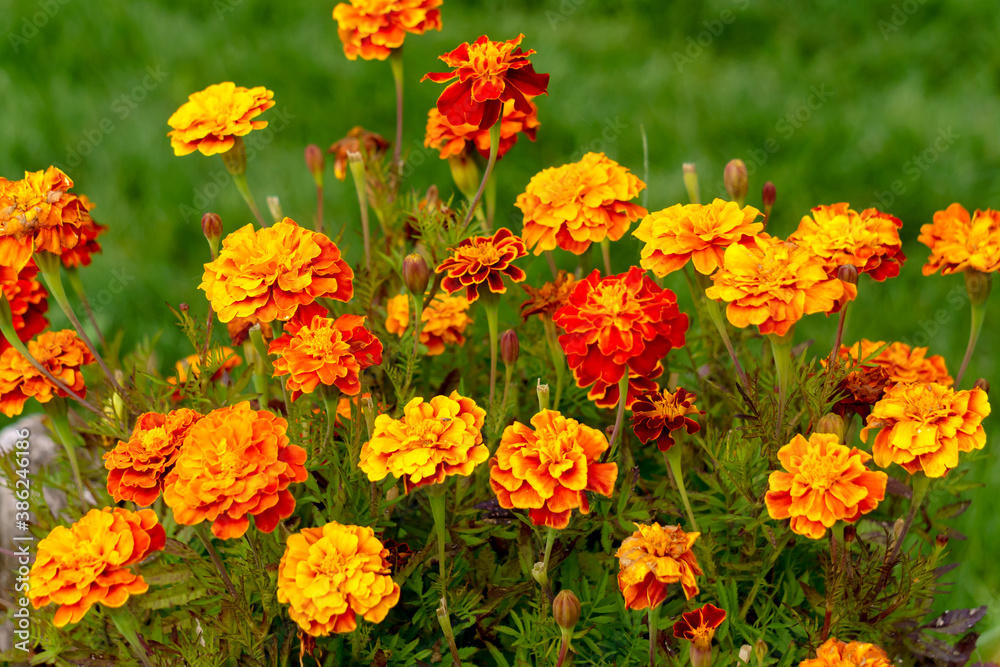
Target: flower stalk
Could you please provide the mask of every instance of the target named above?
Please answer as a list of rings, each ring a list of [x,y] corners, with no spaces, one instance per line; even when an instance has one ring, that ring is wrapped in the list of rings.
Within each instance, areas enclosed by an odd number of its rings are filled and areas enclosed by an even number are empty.
[[[692,527],[692,532],[699,532],[697,521],[694,517],[684,482],[684,477],[681,464],[681,448],[679,442],[675,442],[675,444],[663,453],[664,460],[677,486],[689,521]],[[679,440],[679,433],[674,438]]]
[[[492,408],[494,404],[497,369],[498,347],[499,336],[498,327],[499,295],[487,290],[480,298],[486,311],[489,334],[490,346],[490,355],[489,404]]]
[[[656,663],[656,645],[658,630],[659,607],[654,605],[649,608],[647,613],[649,632],[649,661],[650,667],[655,667]]]
[[[499,149],[500,135],[500,119],[489,129],[490,145],[490,149],[489,158],[478,189],[470,203],[469,208],[463,223],[463,228],[467,228],[474,214],[479,201],[482,197],[488,181],[490,177],[496,161]]]
[[[153,667],[144,644],[138,634],[138,622],[136,616],[123,606],[115,608],[107,607],[107,612],[117,629],[127,641],[132,649],[135,655],[145,667]]]
[[[794,327],[790,327],[784,336],[779,336],[775,334],[768,334],[774,359],[778,385],[778,409],[775,427],[775,438],[781,442],[784,425],[784,415],[789,387],[792,381],[792,362],[791,355]]]
[[[617,452],[616,448],[624,418],[624,414],[627,401],[629,385],[629,369],[626,367],[622,377],[619,382],[619,394],[618,407],[615,424],[612,433],[610,444],[611,457],[614,458]]]
[[[981,332],[985,316],[985,306],[991,287],[991,273],[980,272],[973,269],[967,269],[965,273],[965,282],[971,305],[971,321],[969,342],[959,371],[955,378],[954,387],[959,387],[970,362]]]
[[[227,170],[233,178],[237,189],[262,228],[268,226],[259,209],[250,190],[246,174],[247,164],[245,144],[241,136],[235,136],[232,148],[221,155]]]
[[[228,591],[236,603],[240,599],[231,580],[219,555],[212,544],[211,537],[207,534],[204,522],[194,525],[194,531],[200,540],[204,545],[209,555]]]
[[[350,169],[355,185],[359,204],[362,228],[365,265],[366,272],[371,271],[371,246],[367,190],[365,168],[361,153],[349,150],[348,155]]]
[[[446,598],[442,596],[439,607],[436,613],[439,623],[446,638],[452,658],[454,667],[461,667],[461,662],[457,648],[446,602]]]
[[[397,188],[402,175],[401,152],[403,128],[403,62],[402,55],[403,47],[402,46],[392,49],[389,59],[395,86],[396,102],[396,139],[393,151],[393,171],[397,178]]]
[[[76,446],[82,444],[78,436],[70,427],[68,420],[68,406],[65,398],[55,397],[50,402],[43,404],[46,413],[50,418],[53,432],[64,447],[78,491],[79,502],[84,503],[86,498],[85,488],[81,473],[78,459],[76,455]]]

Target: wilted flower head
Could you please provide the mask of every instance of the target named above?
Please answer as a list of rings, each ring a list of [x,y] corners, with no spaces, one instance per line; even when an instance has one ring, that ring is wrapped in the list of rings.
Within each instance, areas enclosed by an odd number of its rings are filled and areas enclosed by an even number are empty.
[[[539,288],[535,288],[528,285],[521,285],[522,288],[530,298],[521,304],[521,316],[525,321],[532,315],[537,314],[551,319],[556,311],[567,303],[576,284],[576,280],[573,274],[563,270],[559,270],[555,281],[545,283]]]
[[[698,609],[681,614],[681,619],[673,624],[673,637],[680,639],[684,639],[691,642],[696,647],[701,650],[710,649],[716,629],[726,620],[726,611],[708,603]]]
[[[859,642],[841,642],[835,638],[831,638],[818,648],[816,658],[804,660],[799,663],[799,667],[891,667],[892,663],[885,652],[874,644]]]
[[[683,429],[690,434],[700,430],[699,424],[688,415],[701,415],[706,414],[694,405],[697,396],[682,388],[678,388],[674,394],[667,390],[646,392],[638,396],[631,406],[633,414],[632,425],[637,438],[644,444],[654,441],[660,451],[667,452],[675,443],[671,432]]]
[[[436,356],[444,353],[446,345],[463,345],[465,341],[464,332],[472,320],[468,315],[469,301],[463,296],[448,296],[438,293],[432,301],[424,306],[421,318],[423,324],[420,335],[420,343],[426,346],[428,356]],[[388,332],[402,336],[410,324],[410,296],[403,294],[390,298],[387,304],[387,314],[386,327]]]
[[[424,143],[425,147],[438,149],[441,159],[457,156],[475,149],[485,158],[489,158],[490,148],[489,128],[480,129],[478,125],[466,124],[454,125],[435,107],[429,110]],[[511,99],[504,103],[500,125],[500,136],[498,148],[497,159],[501,159],[517,142],[520,134],[524,134],[529,140],[535,141],[537,129],[540,125],[537,116],[537,106],[529,100],[530,113],[525,113],[516,108],[515,100]]]
[[[666,598],[669,584],[680,583],[686,598],[690,599],[699,592],[696,577],[703,574],[691,549],[700,532],[685,533],[680,526],[664,526],[655,523],[648,525],[636,524],[637,530],[623,541],[616,554],[620,562],[618,584],[624,596],[626,608],[639,610],[659,607]]]
[[[504,275],[515,283],[525,281],[526,275],[523,270],[513,265],[512,262],[527,255],[522,239],[514,235],[509,229],[501,228],[492,237],[476,236],[463,240],[452,252],[450,257],[446,259],[435,269],[436,273],[447,273],[441,282],[441,287],[450,295],[465,288],[467,300],[471,303],[479,299],[481,286],[485,285],[491,293],[502,294],[507,291],[503,279]]]
[[[205,155],[213,155],[227,152],[234,146],[236,137],[241,137],[256,129],[262,129],[267,126],[267,121],[252,120],[274,105],[273,92],[263,87],[249,89],[237,86],[231,81],[209,86],[204,90],[191,94],[188,99],[168,120],[168,125],[174,129],[168,133],[176,156],[182,156],[198,151]]]
[[[941,269],[942,276],[970,269],[986,273],[997,271],[1000,266],[1000,211],[990,209],[982,210],[977,209],[972,217],[964,207],[954,202],[946,210],[935,212],[932,224],[922,226],[918,240],[930,248],[931,254],[922,269],[923,275],[930,275]]]
[[[81,398],[86,396],[86,388],[81,367],[96,361],[89,349],[73,330],[45,331],[27,344],[28,351],[40,364]],[[28,398],[34,398],[40,403],[47,403],[57,396],[68,396],[65,392],[54,385],[13,347],[9,347],[0,354],[0,412],[9,417],[20,414]]]
[[[345,137],[337,141],[330,146],[327,152],[334,155],[334,173],[336,178],[343,182],[346,178],[350,153],[360,154],[369,161],[376,160],[388,150],[389,142],[379,134],[365,130],[362,126],[354,126]]]
[[[36,279],[38,271],[34,261],[30,260],[20,271],[10,266],[0,266],[0,287],[10,306],[14,328],[21,342],[26,342],[45,329],[49,325],[45,315],[48,309],[48,294],[41,282]],[[10,343],[0,333],[0,352],[10,347]]]
[[[402,47],[406,33],[421,34],[428,30],[441,30],[442,25],[439,7],[444,0],[351,0],[350,3],[338,3],[333,11],[333,18],[338,24],[338,35],[343,44],[346,57],[354,61],[359,55],[366,60],[385,60],[393,50]]]
[[[940,355],[927,356],[928,347],[911,347],[904,342],[895,341],[867,362],[885,369],[892,383],[905,382],[934,382],[950,387],[954,382],[947,369],[944,357]],[[851,346],[842,345],[838,354],[842,359],[856,363],[869,357],[886,344],[882,341],[871,341],[863,339]]]
[[[890,377],[884,367],[863,365],[849,372],[840,383],[837,389],[837,394],[843,397],[831,408],[834,413],[845,417],[850,413],[855,413],[863,419],[869,415],[872,407],[881,399],[887,386],[891,386]]]

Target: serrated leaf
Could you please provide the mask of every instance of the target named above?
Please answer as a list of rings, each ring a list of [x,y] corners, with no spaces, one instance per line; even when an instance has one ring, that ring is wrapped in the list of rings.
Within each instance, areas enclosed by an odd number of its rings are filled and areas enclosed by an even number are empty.
[[[186,560],[200,559],[199,555],[196,551],[186,544],[175,539],[171,538],[167,538],[163,551],[168,554],[180,557]]]
[[[185,581],[193,576],[192,570],[187,565],[172,565],[152,568],[146,568],[142,570],[142,575],[146,582],[151,585],[158,585],[175,584]]]

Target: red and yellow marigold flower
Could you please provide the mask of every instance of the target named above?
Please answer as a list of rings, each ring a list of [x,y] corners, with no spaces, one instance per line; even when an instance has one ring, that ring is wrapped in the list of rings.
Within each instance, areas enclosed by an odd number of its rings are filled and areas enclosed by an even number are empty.
[[[21,342],[26,342],[45,329],[49,325],[45,315],[48,309],[47,292],[40,282],[36,279],[38,271],[34,261],[30,261],[19,271],[12,267],[0,266],[0,287],[10,306],[14,328]],[[0,333],[0,352],[10,347],[10,343]]]
[[[470,398],[463,397],[456,391],[449,396],[435,396],[428,402],[417,396],[406,405],[402,419],[394,419],[383,413],[376,418],[371,439],[362,446],[359,466],[371,481],[379,481],[389,474],[403,480],[406,491],[426,485],[444,482],[448,475],[470,475],[475,466],[486,461],[489,455],[488,449],[483,443],[481,431],[485,421],[485,411]]]
[[[463,296],[451,297],[439,294],[429,303],[424,306],[421,318],[423,325],[420,336],[420,343],[427,347],[429,356],[436,356],[444,353],[446,345],[463,345],[465,341],[464,332],[472,320],[468,315],[469,301]],[[402,336],[410,324],[409,296],[404,294],[390,298],[387,304],[387,313],[386,328],[389,333]]]
[[[375,536],[371,528],[330,522],[321,527],[307,528],[288,537],[286,549],[278,566],[277,601],[289,605],[289,615],[305,633],[315,637],[336,633],[349,633],[355,630],[359,615],[369,622],[380,623],[399,600],[400,588],[392,579],[388,560],[389,552]]]
[[[507,290],[503,280],[504,276],[516,283],[525,281],[526,275],[523,270],[513,265],[512,262],[527,255],[523,240],[512,233],[509,229],[501,228],[491,237],[475,236],[464,240],[452,251],[452,255],[435,268],[435,273],[446,273],[440,285],[449,295],[465,289],[467,300],[471,303],[479,299],[481,286],[485,285],[491,293],[502,294]]]
[[[864,464],[872,458],[866,452],[839,444],[839,436],[828,433],[812,433],[808,440],[799,433],[777,452],[784,471],[773,471],[769,478],[769,488],[765,500],[769,515],[776,520],[790,518],[792,532],[820,540],[839,519],[852,524],[863,515],[873,511],[884,498],[888,476],[883,472],[869,470]]]
[[[920,382],[925,383],[933,382],[950,387],[954,382],[947,369],[944,357],[940,355],[927,356],[928,347],[911,347],[905,343],[897,341],[891,343],[887,348],[866,362],[871,365],[877,365],[885,369],[892,383]],[[838,353],[842,359],[856,363],[869,357],[886,344],[882,341],[871,341],[864,339],[851,346],[842,345]]]
[[[705,290],[709,298],[727,302],[726,317],[732,325],[738,328],[757,325],[761,333],[782,336],[805,315],[820,312],[830,313],[844,294],[845,283],[828,275],[824,260],[806,249],[762,233],[755,236],[748,245],[732,244],[725,250],[723,267],[711,276],[715,284]]]
[[[103,457],[108,474],[107,489],[116,502],[130,500],[141,506],[149,506],[158,498],[163,488],[164,479],[173,467],[180,453],[181,445],[191,427],[203,416],[193,410],[182,408],[165,414],[155,413],[144,413],[138,418],[128,441],[118,441],[117,445]]]
[[[52,604],[59,605],[52,623],[57,627],[79,622],[96,602],[114,609],[123,606],[131,595],[145,593],[149,584],[129,568],[165,546],[165,531],[152,510],[129,511],[118,507],[91,510],[69,528],[57,526],[38,544],[36,558],[29,575],[29,585],[26,595],[36,609]]]
[[[273,92],[263,87],[246,88],[236,86],[232,81],[212,85],[202,91],[191,94],[188,99],[167,121],[172,130],[168,134],[176,156],[182,156],[198,151],[207,156],[228,152],[234,145],[236,137],[245,136],[253,130],[266,128],[268,121],[252,120],[274,105]]]
[[[644,393],[638,396],[631,406],[633,414],[632,425],[637,438],[644,444],[654,441],[660,451],[667,452],[675,443],[671,432],[684,429],[689,435],[700,430],[700,425],[688,415],[701,415],[706,414],[694,405],[697,396],[682,388],[678,388],[674,394],[665,389]]]
[[[518,422],[506,427],[495,457],[490,461],[490,484],[502,508],[529,509],[529,517],[534,525],[562,529],[567,528],[573,508],[585,514],[589,512],[588,491],[611,496],[618,471],[616,463],[599,463],[600,457],[610,446],[603,432],[580,423],[553,410],[543,410],[531,418],[531,428]]]
[[[662,373],[661,359],[672,349],[683,347],[689,319],[679,311],[674,293],[669,290],[660,288],[638,267],[633,267],[627,273],[601,278],[599,269],[576,284],[568,303],[555,313],[553,321],[567,332],[558,338],[578,385],[582,388],[591,387],[588,397],[602,407],[617,405],[619,395],[618,383],[625,372],[629,373],[628,405],[640,394],[657,388],[653,380]]]
[[[355,61],[359,55],[366,60],[385,60],[394,49],[402,48],[406,33],[421,34],[428,30],[441,30],[442,25],[439,7],[444,0],[350,0],[350,3],[338,3],[333,11],[333,18],[338,24],[338,35],[343,44],[346,57]]]
[[[500,119],[504,104],[512,99],[516,109],[527,115],[533,113],[529,98],[546,93],[550,75],[536,73],[528,59],[534,50],[523,52],[519,45],[524,37],[522,33],[517,38],[503,42],[490,41],[485,34],[471,44],[465,42],[452,51],[439,57],[452,71],[440,73],[428,73],[422,79],[442,83],[455,79],[442,93],[437,102],[437,109],[453,125],[470,124],[485,130],[491,127]]]
[[[874,644],[859,642],[841,642],[835,638],[831,638],[818,648],[816,658],[804,660],[799,663],[799,667],[891,667],[893,664],[883,650]]]
[[[520,310],[522,318],[526,320],[532,315],[536,314],[551,319],[556,311],[568,302],[576,283],[575,275],[566,271],[559,270],[556,279],[551,282],[544,283],[541,288],[535,288],[528,285],[522,285],[522,289],[528,294],[529,299],[522,303]]]
[[[60,258],[62,265],[69,269],[91,265],[92,255],[101,252],[101,247],[96,238],[108,230],[107,226],[96,223],[88,214],[84,218],[80,227],[76,230],[79,235],[79,241],[71,248],[63,248]],[[80,205],[89,213],[95,206],[86,195],[79,195]]]
[[[656,522],[648,525],[636,524],[637,530],[623,541],[616,554],[620,562],[618,583],[624,597],[626,608],[638,610],[659,607],[666,598],[669,584],[680,583],[686,598],[690,599],[699,592],[696,577],[703,574],[691,549],[700,532],[685,533],[680,526],[662,526]]]
[[[291,515],[295,507],[295,499],[287,489],[291,483],[304,481],[308,475],[305,467],[306,451],[290,443],[286,434],[287,422],[269,412],[252,410],[248,401],[233,406],[216,409],[194,424],[188,432],[172,470],[165,479],[163,497],[166,504],[172,508],[175,521],[183,525],[195,525],[204,521],[213,521],[212,533],[221,540],[241,537],[249,526],[249,517],[253,515],[258,529],[269,534],[275,529],[279,521]]]
[[[290,319],[299,306],[308,305],[320,297],[347,302],[353,295],[353,271],[341,257],[340,249],[324,235],[298,226],[296,222],[287,218],[269,227],[256,230],[251,223],[224,238],[221,251],[214,261],[206,264],[200,289],[204,290],[221,322],[226,323],[237,317],[255,317],[260,323]]]
[[[911,474],[921,471],[928,477],[941,477],[959,464],[959,453],[982,449],[987,438],[981,421],[991,413],[986,392],[977,387],[970,390],[956,391],[938,383],[898,383],[886,391],[882,399],[874,407],[861,434],[862,441],[866,443],[871,429],[880,429],[872,445],[872,452],[876,465],[887,467],[895,461]]]
[[[453,125],[436,107],[429,110],[424,143],[425,147],[437,149],[442,159],[471,153],[472,148],[476,150],[485,158],[489,158],[490,146],[489,128],[481,129],[476,125],[467,124]],[[500,125],[500,137],[497,156],[498,161],[517,143],[520,134],[524,134],[530,141],[535,141],[537,129],[540,125],[537,116],[537,106],[529,100],[531,112],[527,113],[518,110],[513,99],[504,103]]]
[[[742,208],[735,202],[716,198],[711,204],[677,204],[666,209],[649,214],[631,234],[645,243],[641,253],[641,266],[662,277],[682,268],[690,261],[699,273],[709,275],[722,265],[726,248],[735,244],[747,245],[764,227],[762,222],[757,221],[761,214],[755,207],[747,206]]]
[[[43,367],[80,397],[86,397],[86,388],[81,368],[96,361],[89,349],[73,330],[45,331],[27,344],[28,351]],[[47,403],[57,396],[68,396],[65,392],[54,385],[13,347],[9,347],[0,354],[0,412],[9,417],[20,414],[28,398],[34,398],[40,403]]]
[[[681,619],[673,624],[673,637],[690,641],[694,647],[702,651],[710,649],[716,629],[726,620],[726,611],[708,603],[701,608],[681,614]]]
[[[637,204],[629,203],[647,186],[625,167],[599,153],[589,152],[578,162],[544,170],[532,177],[524,192],[518,196],[515,204],[524,213],[524,227],[522,236],[528,249],[532,248],[535,255],[559,247],[578,255],[584,253],[591,245],[605,240],[618,241],[627,231],[630,224],[647,213],[646,209]]]
[[[922,226],[918,240],[930,248],[931,254],[921,271],[925,275],[931,275],[940,269],[943,276],[971,269],[989,274],[1000,269],[1000,211],[990,209],[982,210],[977,209],[972,217],[964,207],[954,202],[946,210],[935,212],[932,224]]]

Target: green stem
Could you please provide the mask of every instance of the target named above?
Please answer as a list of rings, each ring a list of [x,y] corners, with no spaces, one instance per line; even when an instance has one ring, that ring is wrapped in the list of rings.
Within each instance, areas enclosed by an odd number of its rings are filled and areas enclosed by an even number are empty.
[[[545,332],[547,345],[549,348],[556,376],[556,389],[553,404],[553,409],[558,410],[563,389],[566,369],[565,358],[563,351],[558,341],[556,326],[549,316],[543,314],[543,327]]]
[[[428,486],[428,495],[438,543],[440,577],[443,585],[446,576],[445,549],[447,542],[446,506],[447,489],[444,483],[439,483]]]
[[[726,349],[730,356],[744,389],[749,389],[748,378],[739,360],[732,344],[724,321],[721,314],[721,310],[717,301],[706,296],[704,300],[705,305],[710,318],[718,331]]]
[[[85,489],[76,452],[76,445],[82,444],[77,436],[70,427],[68,420],[68,406],[65,398],[55,396],[50,402],[43,404],[45,411],[50,418],[53,431],[62,444],[66,452],[78,491],[80,502],[85,503]]]
[[[93,311],[85,292],[84,286],[80,277],[78,269],[76,267],[66,269],[69,277],[71,286],[83,305],[86,312],[99,339],[102,344],[102,348],[106,348],[107,345],[106,340],[97,322]]]
[[[663,453],[664,458],[677,486],[689,521],[695,533],[699,531],[697,522],[694,516],[686,490],[681,463],[681,449],[679,441],[675,443],[670,449]]]
[[[879,581],[874,590],[879,592],[885,584],[894,566],[896,557],[906,537],[917,512],[925,497],[931,480],[924,473],[918,473],[912,476],[912,493],[910,507],[899,536],[894,542],[892,550],[887,556]]]
[[[490,342],[490,377],[489,384],[490,388],[489,397],[489,404],[492,410],[494,401],[497,370],[498,346],[498,322],[499,296],[488,291],[487,295],[482,296],[483,305],[486,311]]]
[[[546,541],[543,554],[543,560],[541,564],[541,568],[537,572],[536,580],[542,585],[543,590],[551,602],[552,596],[552,591],[548,576],[549,562],[557,531],[556,529],[551,526],[547,528]]]
[[[605,276],[612,276],[610,256],[610,240],[606,237],[600,241],[600,247],[603,259],[605,270]]]
[[[551,250],[547,250],[543,252],[554,280],[558,278],[558,269],[555,261],[553,252]]]
[[[260,410],[268,409],[269,399],[269,382],[271,375],[268,368],[268,346],[263,337],[262,329],[258,326],[250,330],[249,336],[254,354],[255,365],[254,372],[254,379],[255,387],[260,395],[258,402]]]
[[[316,231],[321,234],[324,233],[323,217],[324,195],[323,185],[317,185],[316,188],[317,197],[316,216]]]
[[[145,667],[152,667],[152,664],[144,646],[138,635],[138,624],[136,616],[123,606],[117,608],[105,607],[115,626],[128,642],[136,656]]]
[[[792,362],[791,355],[794,327],[788,329],[784,337],[769,333],[768,337],[771,343],[772,353],[774,358],[779,392],[777,417],[775,427],[775,438],[780,442],[782,438],[784,415],[789,388],[792,378]]]
[[[356,189],[359,205],[362,228],[365,265],[366,273],[371,271],[371,246],[366,178],[364,163],[361,154],[349,153],[349,164]]]
[[[495,214],[497,199],[497,180],[495,172],[488,177],[484,196],[486,207],[486,213],[485,228],[487,232],[491,232]],[[497,127],[500,126],[498,121]]]
[[[985,317],[985,303],[980,304],[973,304],[971,308],[972,315],[969,340],[965,354],[960,368],[955,380],[954,387],[957,389],[960,385],[973,355],[983,324]]]
[[[393,154],[393,171],[397,176],[397,188],[402,173],[401,164],[401,152],[403,129],[403,71],[402,46],[392,50],[389,58],[395,86],[396,100],[396,139]]]
[[[611,457],[614,458],[616,453],[616,446],[624,419],[624,414],[626,406],[629,384],[629,368],[625,367],[623,375],[619,382],[619,398],[615,424],[612,433],[610,445]]]
[[[447,606],[446,599],[443,595],[439,607],[437,610],[437,618],[448,643],[452,658],[454,667],[461,667],[461,662],[456,644]]]
[[[844,304],[839,314],[839,317],[834,344],[828,362],[828,368],[832,368],[834,363],[838,356],[843,339],[843,335],[848,312],[851,302],[849,301]]]
[[[490,143],[490,152],[488,161],[479,187],[475,195],[470,203],[470,206],[463,224],[463,228],[467,228],[473,216],[479,201],[482,196],[495,164],[499,149],[500,129],[500,119],[489,129]]]
[[[655,667],[656,663],[656,643],[658,631],[657,631],[659,611],[659,606],[652,606],[648,609],[649,641],[649,651],[650,667]]]
[[[263,229],[268,226],[259,209],[250,190],[246,174],[233,175],[234,182],[240,194]]]
[[[238,602],[239,598],[235,588],[229,576],[219,555],[212,544],[211,537],[206,532],[205,522],[194,525],[194,531],[206,548],[209,555],[234,601]]]

